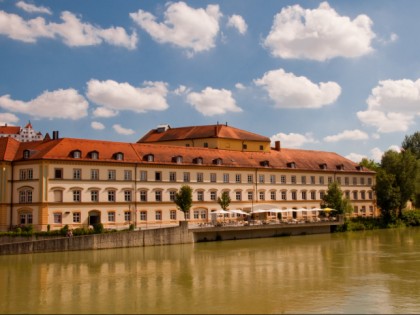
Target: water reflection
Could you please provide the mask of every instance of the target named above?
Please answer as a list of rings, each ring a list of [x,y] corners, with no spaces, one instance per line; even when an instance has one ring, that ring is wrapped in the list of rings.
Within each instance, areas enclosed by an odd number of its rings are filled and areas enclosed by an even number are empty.
[[[416,313],[420,308],[420,276],[418,268],[420,260],[420,229],[406,229],[327,235],[320,235],[207,243],[187,245],[78,252],[40,254],[0,257],[0,290],[2,294],[0,313],[335,313]]]

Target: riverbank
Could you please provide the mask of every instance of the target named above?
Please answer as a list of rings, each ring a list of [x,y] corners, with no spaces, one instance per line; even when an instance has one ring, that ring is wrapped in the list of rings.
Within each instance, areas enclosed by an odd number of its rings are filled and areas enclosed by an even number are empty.
[[[52,239],[34,240],[22,242],[9,243],[0,245],[0,255],[24,254],[67,251],[94,250],[128,247],[160,246],[164,245],[185,244],[199,242],[260,238],[329,233],[345,222],[341,216],[338,221],[326,221],[314,223],[294,224],[274,224],[242,226],[202,227],[195,226],[189,227],[188,222],[184,221],[180,222],[179,226],[133,231],[126,231],[114,233],[109,233],[85,235],[69,237],[61,237]]]

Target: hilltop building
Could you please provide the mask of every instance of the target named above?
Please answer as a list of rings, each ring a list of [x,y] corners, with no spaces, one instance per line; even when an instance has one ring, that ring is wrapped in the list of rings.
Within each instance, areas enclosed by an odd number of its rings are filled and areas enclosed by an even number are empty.
[[[0,137],[10,137],[20,142],[37,141],[44,139],[42,133],[38,132],[33,129],[32,125],[29,121],[28,123],[25,127],[13,126],[8,126],[6,123],[4,126],[0,126]]]
[[[258,209],[301,209],[298,216],[311,216],[320,205],[329,183],[337,181],[354,207],[354,216],[374,216],[378,214],[372,187],[375,183],[375,173],[333,152],[328,152],[281,148],[279,141],[271,148],[269,138],[229,126],[215,125],[174,128],[164,125],[150,131],[136,143],[129,143],[59,137],[58,131],[40,141],[20,142],[12,137],[0,138],[0,231],[19,224],[32,224],[37,230],[58,229],[68,225],[73,228],[101,223],[107,228],[127,228],[130,223],[140,228],[150,225],[176,223],[184,219],[184,214],[176,208],[174,201],[175,194],[182,185],[187,184],[193,189],[193,206],[187,219],[194,223],[211,221],[211,212],[220,208],[216,199],[224,192],[229,192],[232,201],[229,208],[252,212]]]

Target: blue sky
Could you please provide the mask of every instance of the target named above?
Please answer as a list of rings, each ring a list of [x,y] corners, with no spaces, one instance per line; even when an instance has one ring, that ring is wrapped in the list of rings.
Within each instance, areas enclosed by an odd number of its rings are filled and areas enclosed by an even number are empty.
[[[175,127],[224,123],[281,141],[284,147],[336,152],[357,162],[363,157],[379,161],[383,151],[398,148],[405,137],[419,130],[420,100],[420,61],[419,26],[420,2],[404,0],[338,1],[294,1],[248,0],[171,2],[159,1],[106,0],[16,1],[0,0],[0,124],[25,125],[30,119],[35,129],[45,133],[59,130],[62,137],[86,138],[128,142],[135,142],[148,131],[161,123]]]

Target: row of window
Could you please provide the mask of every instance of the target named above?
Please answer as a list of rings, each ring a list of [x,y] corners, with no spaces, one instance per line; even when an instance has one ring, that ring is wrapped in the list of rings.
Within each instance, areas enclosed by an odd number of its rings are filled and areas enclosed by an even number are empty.
[[[334,179],[333,176],[309,176],[303,175],[299,177],[296,175],[292,175],[288,176],[284,175],[277,176],[273,174],[259,174],[256,181],[260,184],[268,183],[273,184],[279,183],[284,184],[298,184],[298,179],[300,179],[299,184],[318,184],[323,185],[332,183]],[[337,176],[336,180],[339,184],[350,185],[350,178],[352,185],[372,185],[372,177],[343,177]],[[173,171],[168,174],[168,182],[177,182],[179,179],[184,182],[191,182],[191,172],[182,172],[182,174]],[[233,174],[233,182],[230,173],[222,173],[222,179],[223,183],[243,183],[243,178],[242,174]],[[204,182],[206,181],[213,182],[218,182],[217,173],[210,173],[209,178],[205,178],[205,174],[202,172],[197,172],[195,175],[195,182]],[[24,180],[33,179],[33,173],[32,169],[20,169],[20,180]],[[77,180],[82,180],[82,169],[78,168],[74,168],[72,171],[72,179]],[[99,180],[100,176],[100,169],[90,169],[90,180]],[[107,180],[117,180],[117,172],[115,169],[107,170]],[[123,175],[123,180],[127,181],[131,181],[133,178],[132,170],[124,170]],[[54,179],[63,179],[63,168],[56,168],[54,171]],[[140,181],[146,181],[150,180],[148,171],[140,171]],[[161,171],[155,171],[153,179],[155,181],[163,181],[163,176]],[[245,181],[247,183],[254,184],[254,174],[247,174]],[[178,178],[181,174],[181,178]]]

